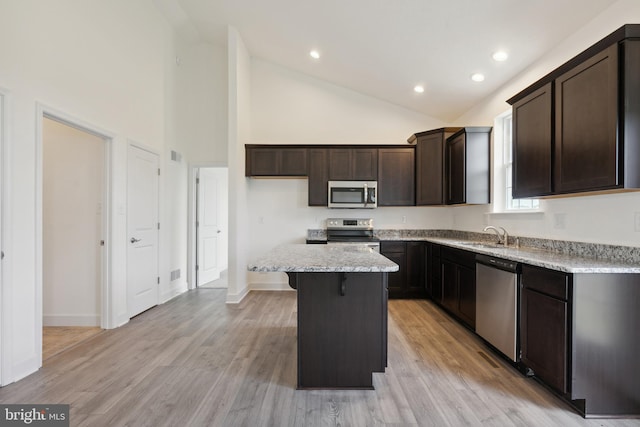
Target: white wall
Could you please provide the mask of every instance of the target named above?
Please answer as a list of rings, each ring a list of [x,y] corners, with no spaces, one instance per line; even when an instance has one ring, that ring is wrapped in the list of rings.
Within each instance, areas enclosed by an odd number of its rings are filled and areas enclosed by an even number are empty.
[[[4,249],[9,273],[3,284],[3,297],[12,310],[6,317],[10,333],[2,337],[3,359],[3,382],[10,382],[25,376],[40,367],[42,310],[41,270],[37,231],[40,214],[36,178],[39,174],[36,111],[38,102],[108,131],[114,135],[112,157],[113,197],[111,214],[113,222],[111,255],[113,296],[109,303],[116,315],[111,321],[111,327],[126,322],[126,140],[130,138],[163,151],[171,135],[173,117],[168,113],[173,94],[169,90],[174,81],[170,71],[175,62],[172,30],[150,1],[115,0],[107,2],[96,0],[80,2],[69,0],[50,2],[24,0],[17,2],[2,1],[0,8],[0,85],[11,93],[10,130],[8,145],[10,169],[7,173],[9,196],[5,201],[8,206],[10,221],[7,225],[15,236]]]
[[[165,185],[163,193],[165,204],[164,212],[165,218],[161,225],[161,233],[164,239],[163,244],[165,260],[160,266],[161,288],[160,301],[164,302],[188,289],[187,275],[188,267],[187,261],[188,231],[187,227],[188,215],[188,166],[184,159],[179,162],[171,160],[170,153],[166,153],[163,177],[163,181]],[[171,282],[171,272],[180,269],[180,277]]]
[[[45,119],[43,131],[43,326],[100,326],[102,267],[102,248],[99,243],[103,238],[103,217],[102,213],[104,178],[105,140],[49,119]]]
[[[455,208],[454,227],[461,230],[479,231],[489,223],[506,228],[510,233],[526,236],[634,246],[640,246],[640,233],[634,229],[634,212],[640,212],[640,193],[628,193],[611,195],[585,196],[545,200],[541,201],[541,208],[545,214],[535,215],[526,215],[486,214],[491,211],[491,207]],[[614,4],[566,40],[559,42],[556,48],[546,54],[519,76],[481,103],[456,120],[457,125],[475,124],[492,125],[495,117],[511,108],[505,101],[568,60],[626,23],[640,23],[640,3],[636,0],[620,0]],[[564,220],[564,228],[557,225]]]
[[[248,292],[247,275],[247,252],[254,239],[247,224],[248,210],[247,200],[248,196],[246,180],[244,176],[244,144],[250,143],[251,111],[250,107],[252,86],[250,65],[251,61],[249,53],[238,31],[232,27],[228,27],[228,77],[229,81],[228,92],[228,115],[229,120],[228,129],[229,142],[228,149],[229,181],[229,258],[227,303],[239,303]]]
[[[251,63],[252,96],[251,101],[252,122],[251,133],[252,144],[405,144],[409,136],[416,132],[444,126],[443,122],[419,113],[359,93],[253,57]]]
[[[178,44],[176,75],[177,80],[176,89],[176,124],[184,149],[183,156],[188,159],[199,162],[222,162],[226,164],[228,156],[227,149],[228,144],[227,129],[228,124],[227,61],[227,52],[224,48],[204,43],[191,44],[183,42]]]

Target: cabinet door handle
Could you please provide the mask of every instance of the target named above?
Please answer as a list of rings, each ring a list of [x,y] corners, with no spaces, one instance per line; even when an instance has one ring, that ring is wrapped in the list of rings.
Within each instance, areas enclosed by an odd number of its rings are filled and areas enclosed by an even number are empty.
[[[341,273],[341,281],[340,294],[341,296],[345,296],[346,290],[346,277],[345,273]]]

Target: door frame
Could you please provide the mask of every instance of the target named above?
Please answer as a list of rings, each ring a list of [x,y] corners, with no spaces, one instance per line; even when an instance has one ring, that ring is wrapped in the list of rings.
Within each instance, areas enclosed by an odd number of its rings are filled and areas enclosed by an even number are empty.
[[[97,136],[105,141],[103,201],[102,235],[104,236],[104,248],[102,252],[101,267],[101,303],[100,324],[103,329],[110,328],[115,318],[112,301],[112,270],[113,248],[112,241],[113,219],[111,210],[113,201],[113,178],[114,174],[113,165],[115,132],[108,131],[56,108],[37,102],[36,107],[36,171],[35,175],[36,195],[35,203],[36,207],[35,235],[36,261],[36,309],[35,330],[36,348],[39,352],[38,357],[39,366],[42,366],[42,356],[43,298],[43,154],[43,122],[44,118],[50,119],[87,133]]]
[[[187,278],[189,290],[196,289],[197,285],[197,273],[196,269],[197,261],[197,233],[196,229],[197,211],[197,171],[201,168],[228,168],[227,162],[190,162],[188,172],[189,191],[188,192],[188,223],[187,256]]]
[[[9,211],[5,203],[8,198],[8,168],[10,164],[7,159],[9,154],[8,146],[9,126],[9,114],[10,92],[4,88],[0,87],[0,205],[0,249],[3,255],[5,250],[9,247],[11,229],[7,227]],[[12,306],[11,285],[7,278],[11,276],[8,273],[10,266],[1,259],[0,264],[0,386],[6,385],[12,381],[11,366],[12,342],[9,335],[13,325],[10,314]]]

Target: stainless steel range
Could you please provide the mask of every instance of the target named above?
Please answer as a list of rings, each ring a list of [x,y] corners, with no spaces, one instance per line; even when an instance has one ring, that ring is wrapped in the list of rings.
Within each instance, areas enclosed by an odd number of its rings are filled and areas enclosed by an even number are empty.
[[[329,218],[326,220],[327,236],[327,244],[332,245],[341,245],[364,246],[376,252],[380,252],[380,242],[378,238],[374,237],[373,219],[355,218]]]

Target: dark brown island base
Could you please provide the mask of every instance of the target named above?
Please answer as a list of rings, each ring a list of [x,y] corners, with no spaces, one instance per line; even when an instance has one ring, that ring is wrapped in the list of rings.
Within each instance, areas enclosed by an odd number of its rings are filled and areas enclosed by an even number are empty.
[[[287,273],[290,278],[290,285],[297,287],[298,297],[298,389],[323,388],[373,389],[372,372],[384,372],[387,365],[387,273]]]
[[[285,245],[277,248],[248,267],[250,271],[283,271],[288,274],[290,287],[297,289],[298,312],[298,389],[373,389],[372,374],[376,372],[384,372],[387,364],[387,302],[388,298],[387,279],[388,272],[397,271],[398,266],[380,254],[367,249],[346,248],[321,245]]]

